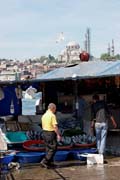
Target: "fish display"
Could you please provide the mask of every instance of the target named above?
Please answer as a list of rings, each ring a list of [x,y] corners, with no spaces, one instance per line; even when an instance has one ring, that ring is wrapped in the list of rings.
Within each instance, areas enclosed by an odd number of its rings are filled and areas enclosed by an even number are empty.
[[[91,144],[95,142],[96,141],[96,137],[94,136],[84,134],[82,135],[77,135],[69,137],[70,136],[63,136],[61,141],[57,143],[59,144],[58,145],[62,146],[69,145],[84,144]]]

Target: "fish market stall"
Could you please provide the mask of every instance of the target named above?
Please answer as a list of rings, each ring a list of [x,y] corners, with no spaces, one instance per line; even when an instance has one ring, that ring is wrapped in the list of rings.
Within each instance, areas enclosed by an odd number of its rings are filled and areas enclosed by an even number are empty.
[[[91,98],[94,93],[97,93],[101,95],[101,99],[102,97],[106,102],[111,110],[117,122],[117,127],[116,131],[112,131],[112,128],[110,122],[109,125],[108,138],[109,142],[107,145],[107,150],[111,149],[110,146],[116,151],[116,154],[119,154],[119,145],[116,141],[120,141],[119,131],[120,127],[120,115],[119,117],[120,109],[120,61],[109,61],[95,60],[97,61],[81,62],[77,65],[76,65],[65,67],[60,68],[47,73],[41,76],[40,79],[44,81],[43,84],[43,99],[45,107],[47,107],[48,103],[52,101],[56,103],[59,111],[63,113],[70,113],[77,114],[78,110],[78,103],[79,95],[81,95],[87,102],[87,111],[86,116],[84,119],[85,123],[84,124],[85,128],[87,127],[86,131],[87,133],[90,128],[90,122],[91,118],[90,109],[92,98]],[[78,117],[76,116],[75,116],[77,121],[79,121]],[[114,140],[114,145],[113,143]]]
[[[50,102],[54,102],[57,106],[57,118],[62,130],[64,126],[67,130],[75,127],[80,128],[79,119],[77,115],[78,109],[78,101],[79,95],[83,96],[87,103],[86,109],[86,113],[84,119],[84,125],[83,129],[86,133],[90,134],[89,130],[90,128],[91,112],[90,114],[91,99],[92,95],[97,92],[97,93],[101,94],[101,97],[104,98],[111,109],[116,119],[118,125],[117,129],[120,130],[120,118],[119,114],[120,110],[120,61],[106,61],[108,62],[98,60],[98,61],[81,62],[77,65],[75,65],[68,67],[64,67],[56,69],[43,75],[38,79],[28,80],[22,81],[0,82],[1,86],[0,92],[0,114],[1,118],[5,120],[5,124],[7,128],[6,130],[19,131],[24,131],[34,130],[37,128],[40,130],[40,126],[39,121],[40,117],[46,109]],[[35,114],[30,114],[30,110],[27,114],[23,114],[24,109],[23,108],[23,97],[21,92],[26,91],[31,86],[37,90],[37,92],[42,92],[42,110],[40,116]],[[19,121],[21,117],[27,119],[32,118],[32,122],[21,122]],[[115,138],[119,140],[119,133],[110,131],[112,135],[114,133]],[[110,144],[112,144],[113,135],[109,136],[111,134],[108,134],[108,139],[110,136]],[[109,130],[113,129],[109,123]],[[114,144],[114,147],[119,145]]]

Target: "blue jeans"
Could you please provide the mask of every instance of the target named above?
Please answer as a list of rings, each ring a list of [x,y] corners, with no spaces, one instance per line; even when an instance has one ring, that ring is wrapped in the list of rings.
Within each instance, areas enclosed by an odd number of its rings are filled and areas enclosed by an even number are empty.
[[[95,123],[96,138],[97,144],[97,149],[99,154],[104,154],[105,150],[106,142],[107,134],[107,130],[108,128],[107,123]]]

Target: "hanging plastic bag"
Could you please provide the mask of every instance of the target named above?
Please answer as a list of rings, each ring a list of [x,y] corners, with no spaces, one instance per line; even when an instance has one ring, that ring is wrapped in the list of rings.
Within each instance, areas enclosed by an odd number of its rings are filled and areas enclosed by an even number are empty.
[[[0,127],[0,150],[2,151],[6,151],[7,149],[7,144],[4,138],[4,135]]]

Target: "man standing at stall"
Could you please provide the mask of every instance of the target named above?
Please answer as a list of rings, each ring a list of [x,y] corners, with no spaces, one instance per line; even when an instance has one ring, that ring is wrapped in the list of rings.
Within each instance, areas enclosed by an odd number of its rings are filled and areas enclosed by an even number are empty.
[[[95,129],[97,144],[97,149],[99,154],[104,154],[105,152],[106,141],[107,135],[108,126],[108,122],[109,118],[111,120],[114,127],[115,129],[117,126],[117,125],[114,119],[114,118],[109,110],[107,105],[104,100],[100,100],[99,96],[100,95],[96,94],[94,95],[93,96],[92,113],[92,120],[91,127],[92,129],[95,125]]]
[[[41,120],[42,120],[43,137],[44,142],[46,147],[46,154],[44,158],[43,159],[40,164],[41,164],[42,167],[49,168],[51,165],[51,163],[53,160],[54,155],[57,149],[57,140],[59,141],[61,140],[61,136],[59,132],[58,125],[55,114],[56,110],[56,105],[54,103],[50,103],[48,106],[48,110],[44,113]]]

